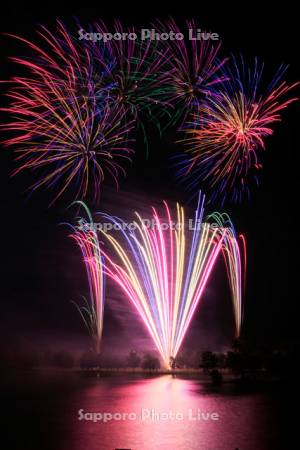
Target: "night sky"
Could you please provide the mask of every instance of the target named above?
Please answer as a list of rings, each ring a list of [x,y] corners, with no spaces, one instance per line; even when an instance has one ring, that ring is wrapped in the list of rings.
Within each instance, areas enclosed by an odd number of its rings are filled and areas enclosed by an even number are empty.
[[[24,348],[85,350],[90,345],[80,319],[72,303],[88,292],[87,281],[79,250],[68,237],[68,230],[61,223],[73,220],[74,211],[67,208],[73,197],[66,195],[49,209],[48,205],[54,194],[40,190],[29,197],[25,191],[31,180],[31,174],[9,177],[15,165],[11,149],[2,149],[0,154],[1,210],[1,342],[4,349]],[[275,134],[267,139],[264,167],[259,188],[253,189],[250,201],[245,200],[241,205],[224,204],[223,210],[229,213],[238,231],[245,234],[248,247],[247,289],[245,303],[244,337],[255,343],[269,343],[275,346],[298,341],[297,293],[298,281],[298,222],[299,114],[299,106],[296,102],[283,113],[283,121],[275,126]],[[223,41],[223,55],[242,53],[250,64],[256,55],[265,62],[267,74],[272,75],[281,63],[291,64],[286,77],[289,82],[300,80],[298,60],[298,25],[292,11],[279,9],[267,12],[244,6],[229,14],[214,4],[210,13],[199,5],[185,10],[161,9],[149,4],[145,13],[130,7],[103,9],[100,3],[98,8],[59,8],[51,7],[14,6],[1,15],[1,31],[34,38],[34,31],[39,23],[54,27],[57,16],[69,26],[77,16],[84,24],[100,17],[105,21],[117,17],[125,23],[146,27],[155,18],[163,19],[170,15],[179,19],[192,17],[200,26],[217,32]],[[127,177],[121,180],[119,193],[109,184],[103,189],[100,203],[91,210],[117,214],[121,217],[132,217],[135,210],[143,211],[146,216],[152,205],[159,206],[164,198],[173,206],[178,199],[192,215],[194,204],[182,187],[178,186],[170,167],[170,157],[179,147],[174,143],[178,136],[175,129],[168,131],[161,140],[156,130],[148,129],[150,146],[148,159],[141,133],[137,136],[135,161],[128,169]],[[185,345],[197,351],[208,348],[222,350],[231,342],[233,325],[230,298],[223,265],[218,263],[215,276],[211,277],[202,301],[186,338]],[[108,285],[103,348],[113,354],[123,354],[134,348],[144,351],[154,347],[132,307],[120,292]],[[0,55],[1,79],[7,79],[15,68],[6,59],[18,54],[18,44],[1,35]],[[207,204],[206,212],[211,212],[221,208],[216,204]]]

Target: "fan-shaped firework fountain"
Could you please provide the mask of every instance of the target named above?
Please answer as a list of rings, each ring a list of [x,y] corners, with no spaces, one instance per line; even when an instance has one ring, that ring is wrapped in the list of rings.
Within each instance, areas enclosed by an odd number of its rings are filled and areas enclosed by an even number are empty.
[[[148,228],[143,218],[136,212],[137,219],[134,223],[135,232],[123,227],[120,219],[102,213],[102,217],[121,231],[120,239],[102,229],[101,232],[106,241],[113,250],[113,257],[105,249],[105,271],[122,289],[138,311],[167,366],[171,358],[176,357],[218,255],[223,252],[226,262],[233,299],[237,337],[240,332],[242,316],[242,272],[244,247],[240,246],[234,229],[227,216],[220,214],[210,216],[209,221],[204,221],[204,196],[199,196],[199,201],[195,216],[195,226],[189,243],[184,211],[182,207],[177,204],[177,219],[173,222],[168,205],[165,203],[165,222],[153,207],[153,226]]]

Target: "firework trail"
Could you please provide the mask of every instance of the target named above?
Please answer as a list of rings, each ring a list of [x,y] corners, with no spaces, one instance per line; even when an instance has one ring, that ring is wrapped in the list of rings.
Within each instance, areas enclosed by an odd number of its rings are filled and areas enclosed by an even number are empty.
[[[262,167],[260,155],[261,151],[265,149],[265,137],[272,135],[274,124],[281,120],[280,113],[291,103],[297,98],[284,99],[299,83],[289,84],[282,79],[287,67],[281,66],[266,91],[261,93],[261,81],[264,67],[255,60],[254,70],[247,69],[241,58],[241,69],[234,58],[234,70],[228,72],[230,81],[223,83],[220,91],[196,111],[185,129],[186,137],[183,141],[187,146],[186,154],[178,165],[178,176],[187,186],[190,191],[198,192],[200,182],[206,182],[213,192],[212,199],[220,198],[223,203],[227,197],[234,202],[239,202],[245,196],[249,196],[249,185],[252,180],[258,182],[257,173]]]
[[[75,188],[75,198],[85,198],[90,191],[95,201],[98,199],[101,185],[105,176],[112,177],[117,184],[120,173],[125,175],[124,163],[131,158],[132,150],[128,147],[129,141],[128,134],[134,124],[125,119],[125,111],[104,102],[99,93],[103,75],[95,75],[95,67],[87,47],[78,45],[63,25],[59,22],[56,36],[44,28],[38,33],[44,42],[42,48],[21,38],[17,38],[25,43],[33,54],[33,58],[11,58],[15,62],[22,66],[24,70],[30,73],[27,77],[15,77],[11,80],[12,88],[7,94],[10,100],[10,106],[2,109],[10,114],[12,120],[0,127],[13,135],[4,141],[4,145],[16,147],[18,167],[13,174],[29,169],[38,172],[40,177],[30,188],[34,190],[40,187],[54,188],[58,191],[53,202],[69,188]],[[48,51],[43,49],[48,46]]]
[[[215,44],[210,40],[190,40],[185,38],[181,40],[177,39],[159,42],[163,50],[171,55],[168,61],[168,72],[169,76],[166,82],[166,87],[163,93],[168,102],[173,106],[172,123],[184,122],[191,111],[193,111],[207,99],[214,95],[220,84],[228,78],[222,70],[228,58],[218,59],[221,43]],[[177,34],[182,33],[182,29],[177,25],[173,18],[163,23],[158,20],[158,26],[160,32],[164,32]],[[186,21],[186,29],[196,29],[195,21]]]
[[[100,350],[103,328],[104,307],[105,295],[105,285],[104,262],[101,252],[97,233],[94,228],[91,214],[86,205],[82,202],[78,200],[77,204],[83,206],[87,216],[88,220],[82,217],[78,221],[78,225],[71,226],[72,232],[69,236],[75,240],[81,251],[88,278],[90,296],[89,301],[84,298],[85,306],[80,306],[75,304],[89,332],[94,344],[94,350],[99,354]]]
[[[123,227],[120,219],[103,214],[103,218],[111,222],[117,229],[121,230],[121,240],[102,229],[101,233],[114,252],[114,257],[109,256],[107,252],[102,250],[106,262],[105,271],[122,289],[138,311],[165,363],[168,367],[171,358],[176,357],[218,255],[223,252],[226,260],[233,297],[234,311],[236,315],[237,335],[240,331],[241,321],[241,280],[242,276],[239,244],[236,239],[234,230],[230,228],[231,224],[224,215],[216,215],[218,223],[210,223],[203,220],[204,212],[204,196],[200,196],[195,216],[195,225],[190,245],[188,241],[184,209],[177,204],[177,220],[173,222],[168,205],[164,203],[166,221],[160,217],[153,207],[153,227],[147,227],[144,219],[136,212],[135,231],[130,231]]]
[[[206,218],[210,220],[219,227],[224,230],[224,237],[222,243],[222,251],[227,271],[227,274],[230,287],[234,313],[236,333],[237,339],[240,335],[243,316],[243,296],[245,291],[246,275],[246,244],[244,236],[241,234],[237,236],[234,226],[228,214],[215,212]]]

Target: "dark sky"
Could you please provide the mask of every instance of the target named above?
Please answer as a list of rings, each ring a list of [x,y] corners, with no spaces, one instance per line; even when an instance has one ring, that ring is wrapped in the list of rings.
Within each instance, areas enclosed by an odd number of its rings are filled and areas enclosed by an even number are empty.
[[[78,250],[67,236],[67,230],[58,224],[72,219],[72,212],[66,209],[72,198],[66,197],[49,209],[50,194],[41,190],[28,199],[24,191],[30,180],[28,176],[9,178],[14,164],[11,150],[3,149],[0,154],[1,210],[1,333],[3,346],[26,345],[83,348],[88,345],[82,325],[70,301],[79,299],[81,295],[87,293],[87,283]],[[268,139],[260,188],[253,191],[251,199],[238,206],[226,204],[223,209],[229,212],[238,230],[246,235],[248,246],[248,268],[244,333],[247,338],[257,342],[283,343],[296,340],[298,322],[297,307],[298,225],[297,221],[299,165],[299,104],[293,104],[283,115],[282,123],[277,124],[274,135]],[[180,11],[150,5],[144,14],[129,4],[119,10],[114,6],[110,12],[99,4],[99,8],[56,8],[51,1],[51,6],[14,6],[1,16],[1,30],[32,38],[38,24],[53,25],[57,16],[67,24],[73,24],[73,16],[78,17],[83,23],[100,17],[107,21],[116,17],[127,23],[145,27],[151,19],[172,16],[176,18],[193,18],[203,28],[212,29],[222,37],[224,54],[241,52],[250,62],[255,55],[264,60],[271,73],[283,62],[291,65],[286,78],[292,82],[300,79],[298,60],[299,34],[294,13],[289,8],[275,7],[266,13],[251,3],[251,8],[241,6],[229,12],[213,4],[210,10],[197,3],[197,9],[191,7]],[[121,217],[129,214],[128,201],[137,210],[158,203],[163,199],[187,203],[188,195],[176,184],[169,167],[169,157],[175,135],[170,130],[161,141],[153,129],[150,133],[150,155],[147,160],[140,135],[136,145],[136,159],[118,193],[109,188],[104,189],[100,204],[94,206],[93,210],[117,211]],[[201,307],[187,336],[187,343],[193,345],[195,349],[209,347],[222,349],[231,339],[231,309],[226,281],[222,268],[218,266],[214,282],[210,281]],[[151,342],[131,307],[120,303],[113,289],[109,288],[105,324],[104,345],[114,353],[125,339],[128,347],[152,348]],[[6,79],[13,69],[7,62],[7,57],[15,54],[15,44],[5,37],[0,36],[1,79]],[[218,205],[208,205],[207,212],[213,211]]]

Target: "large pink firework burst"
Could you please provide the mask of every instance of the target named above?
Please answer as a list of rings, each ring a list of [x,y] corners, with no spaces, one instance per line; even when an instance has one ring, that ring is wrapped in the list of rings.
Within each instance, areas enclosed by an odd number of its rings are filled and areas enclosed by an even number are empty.
[[[11,135],[4,141],[4,145],[16,147],[18,167],[13,174],[29,169],[38,170],[39,178],[30,186],[34,190],[42,186],[55,188],[57,192],[53,202],[69,188],[75,188],[75,198],[84,198],[89,193],[97,200],[105,176],[110,176],[118,183],[119,173],[125,173],[123,161],[130,160],[132,151],[128,146],[128,134],[134,124],[125,118],[125,111],[104,101],[101,92],[103,74],[97,71],[87,46],[79,45],[60,21],[55,34],[43,27],[39,33],[43,45],[39,46],[22,38],[17,38],[27,45],[32,55],[30,58],[11,58],[22,67],[29,75],[16,77],[10,80],[11,88],[7,95],[10,101],[9,107],[1,109],[10,114],[11,120],[1,127]]]

